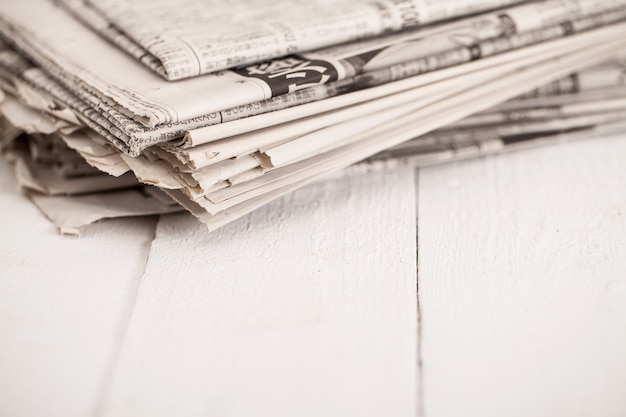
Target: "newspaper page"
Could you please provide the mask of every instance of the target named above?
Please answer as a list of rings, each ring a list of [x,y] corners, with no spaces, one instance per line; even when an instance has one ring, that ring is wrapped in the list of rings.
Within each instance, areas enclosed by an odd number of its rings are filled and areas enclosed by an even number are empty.
[[[354,137],[349,137],[342,143],[328,144],[323,150],[327,156],[332,149],[340,147],[346,149],[346,145],[357,147],[362,141],[372,141],[372,146],[378,146],[387,139],[389,130],[396,130],[403,135],[408,134],[418,135],[422,132],[428,131],[428,123],[424,122],[432,119],[434,123],[444,123],[441,118],[443,114],[449,113],[449,108],[454,108],[459,112],[471,112],[470,108],[462,109],[470,102],[474,104],[470,106],[474,111],[477,105],[484,105],[479,101],[473,101],[466,96],[475,97],[476,89],[489,90],[491,84],[501,81],[497,79],[489,83],[480,83],[482,87],[470,88],[456,96],[447,98],[406,116],[387,123],[380,127],[375,128]],[[623,42],[617,43],[607,43],[597,40],[594,45],[589,44],[585,54],[586,60],[580,52],[569,60],[570,64],[578,66],[592,63],[596,56],[596,49],[599,44],[603,48],[597,52],[602,54],[600,59],[604,59],[615,50],[615,45],[624,45]],[[549,59],[548,62],[542,63],[535,70],[535,74],[540,74],[543,79],[557,76],[557,71],[566,71],[566,69],[559,68],[558,63],[551,63]],[[495,88],[491,94],[498,95],[510,93],[510,88],[521,89],[529,86],[516,85],[508,85],[502,90]],[[281,178],[278,172],[286,172],[282,170],[274,173],[272,176],[260,178],[255,183],[260,185],[272,181],[272,178]],[[224,189],[218,192],[219,195],[231,195],[230,193],[237,193],[243,187],[239,187],[231,189]],[[314,150],[308,155],[300,155],[314,160],[317,154],[320,154],[319,150]],[[356,120],[352,124],[358,127],[365,122]],[[539,82],[529,76],[527,77],[533,82]],[[255,184],[250,182],[246,187]],[[526,68],[533,67],[527,64]],[[504,79],[513,75],[507,75]],[[402,127],[407,125],[412,127]]]
[[[229,103],[248,103],[253,99],[271,97],[273,93],[270,85],[261,78],[255,78],[228,71],[171,84],[157,77],[138,63],[87,30],[64,12],[45,0],[27,0],[0,8],[3,18],[10,16],[6,35],[38,61],[46,71],[56,77],[71,91],[65,93],[64,100],[70,102],[86,123],[126,152],[136,155],[147,146],[179,136],[192,129],[217,123],[251,113],[295,105],[300,101],[313,101],[353,89],[349,83],[358,80],[363,88],[372,86],[372,77],[348,80],[348,87],[310,88],[295,91],[301,96],[285,100],[263,101],[257,106],[238,106],[216,113],[204,112],[221,107],[217,103],[224,103],[221,97],[228,97]],[[538,24],[537,15],[545,16],[545,22],[563,22],[564,17],[615,7],[617,1],[602,2],[600,6],[588,1],[568,2],[554,0],[531,9],[526,6],[513,7],[507,16],[519,16],[512,20],[516,26],[531,28]],[[490,36],[501,32],[510,37],[511,20],[492,15],[478,18],[475,25]],[[441,40],[456,34],[467,34],[468,26],[456,23],[450,28],[430,29],[430,34]],[[29,81],[56,92],[61,91],[44,72],[29,71]],[[476,58],[466,52],[477,48],[469,44],[463,47],[459,63]],[[413,74],[404,68],[394,79]],[[602,16],[620,18],[619,13],[606,13]],[[514,47],[524,46],[524,42],[511,42]],[[50,45],[51,41],[58,49],[56,55]],[[344,52],[342,60],[354,64],[355,60],[348,61]],[[455,42],[440,42],[447,47]],[[538,39],[534,34],[529,39],[534,42]],[[554,36],[560,36],[563,31],[559,29]],[[336,66],[346,72],[347,66]],[[494,21],[500,22],[490,26],[487,22]]]
[[[329,165],[323,162],[327,159],[335,159],[331,158],[316,158],[310,161],[303,161],[301,167],[305,169],[307,173],[295,170],[281,171],[281,175],[272,174],[266,177],[257,177],[253,176],[265,171],[252,172],[254,167],[248,173],[244,172],[240,173],[230,172],[237,176],[242,176],[253,182],[244,181],[240,183],[245,188],[240,187],[229,190],[225,193],[213,194],[219,190],[227,190],[222,186],[207,191],[211,194],[211,200],[199,200],[195,203],[189,200],[195,191],[188,189],[178,188],[182,194],[177,194],[183,205],[193,211],[213,228],[230,221],[256,207],[262,202],[267,202],[282,193],[313,179],[308,175],[316,175],[317,169],[328,169]],[[508,131],[499,130],[499,136],[493,136],[493,140],[489,140],[487,131],[482,139],[478,136],[467,140],[456,137],[451,137],[447,144],[442,139],[440,145],[434,144],[429,148],[425,146],[417,150],[421,155],[421,159],[416,157],[416,161],[420,163],[445,160],[482,154],[526,143],[532,140],[540,140],[541,134],[546,135],[545,131],[537,135],[530,129],[532,125],[519,125]],[[555,61],[543,68],[537,66],[532,74],[527,74],[522,78],[517,73],[514,80],[510,80],[505,84],[500,83],[492,93],[496,93],[496,97],[489,97],[490,100],[502,99],[502,94],[513,94],[507,86],[519,90],[526,87],[528,82],[537,83],[541,81],[536,77],[556,77],[559,71],[567,71]],[[580,66],[600,58],[596,54],[608,57],[607,51],[616,51],[623,46],[623,42],[608,42],[604,44],[598,41],[594,44],[584,44],[588,52],[578,53],[570,58],[566,58],[567,64]],[[381,138],[379,136],[376,141],[367,140],[370,144],[361,150],[363,142],[340,150],[339,154],[332,151],[331,155],[339,155],[343,154],[347,157],[352,158],[357,154],[366,150],[372,151],[371,146],[378,147]],[[577,127],[571,123],[559,127],[572,129],[585,128],[601,119],[588,119],[579,121],[583,124]],[[468,106],[463,106],[459,103],[450,103],[450,107],[455,107],[453,111],[458,117],[458,112],[468,112]],[[482,93],[478,95],[472,91],[472,97],[465,97],[463,101],[470,100],[474,103],[486,104],[481,100],[472,100],[472,98],[483,97]],[[540,129],[554,128],[555,124],[550,122],[540,124],[534,128],[538,133]],[[399,134],[406,135],[410,133],[389,125],[393,135]],[[481,87],[484,93],[489,90],[489,84]],[[597,106],[586,106],[587,110],[597,110]],[[236,185],[238,180],[233,178],[230,185]],[[475,139],[481,142],[478,146],[471,141]],[[618,114],[618,120],[623,120],[623,114]],[[436,123],[444,123],[440,118]],[[423,130],[422,122],[418,128]],[[295,174],[296,178],[288,178]],[[424,121],[429,122],[428,116]],[[602,119],[608,115],[601,115]],[[513,77],[512,73],[507,78]],[[147,177],[140,175],[142,179]],[[260,181],[252,181],[256,178]],[[442,108],[447,109],[448,105]],[[176,190],[172,190],[174,195]],[[444,148],[449,145],[448,149]]]
[[[161,65],[156,70],[170,80],[185,78],[286,55],[378,35],[511,4],[519,0],[449,0],[444,2],[435,0],[346,0],[339,2],[332,0],[311,0],[295,4],[288,0],[231,0],[227,2],[216,0],[123,0],[84,0],[81,6],[76,0],[62,0],[88,22],[99,14],[117,32],[107,31],[103,33],[122,46],[130,45],[128,40],[120,40],[125,34],[135,46],[131,51],[136,53],[139,45],[143,53],[155,57]],[[95,23],[96,29],[104,25]]]
[[[540,146],[591,138],[623,131],[626,126],[626,122],[620,121],[612,123],[601,124],[570,130],[554,132],[540,132],[510,137],[503,137],[489,134],[477,136],[473,139],[458,143],[454,138],[448,142],[446,136],[433,134],[406,142],[400,146],[379,153],[358,164],[363,165],[383,168],[404,165],[419,167],[452,161]]]
[[[17,56],[18,57],[13,57],[13,62],[15,67],[20,68],[28,74],[31,81],[39,81],[43,80],[46,76],[36,69],[26,62],[21,57]],[[91,111],[86,110],[84,114],[90,114],[91,116],[95,116],[95,120],[99,120],[102,125],[106,123],[106,120],[102,121],[103,117],[98,113]],[[2,53],[0,56],[0,60],[3,58],[8,57],[7,53]],[[107,129],[115,131],[115,126],[109,126]],[[225,152],[221,154],[223,155],[236,156],[237,154],[232,155]],[[188,129],[193,127],[192,123],[186,125]],[[609,78],[600,76],[601,77],[594,77],[597,79]],[[109,138],[111,140],[115,142],[116,138]],[[108,114],[115,110],[109,110]],[[350,117],[350,114],[346,114],[346,117]],[[45,89],[45,84],[41,87]],[[254,138],[251,138],[252,142],[254,142]],[[19,62],[20,58],[23,62]],[[36,77],[35,74],[40,74]],[[222,134],[224,129],[219,129],[222,130]],[[58,107],[56,106],[50,106],[53,107]],[[302,91],[307,91],[306,89]],[[215,160],[211,162],[216,162]],[[132,122],[128,122],[129,124]],[[349,113],[349,111],[346,112]],[[263,143],[260,144],[263,145]],[[51,82],[53,81],[48,81]],[[83,111],[78,111],[81,112]],[[99,132],[102,133],[104,132]]]
[[[0,8],[0,31],[43,68],[96,108],[107,104],[148,127],[187,121],[221,111],[268,99],[279,94],[333,81],[349,77],[355,70],[355,62],[363,59],[362,51],[358,53],[358,59],[344,56],[340,60],[333,57],[312,60],[291,57],[267,63],[263,68],[224,71],[175,83],[168,83],[145,69],[142,65],[87,29],[58,7],[46,0],[25,0],[4,4]],[[599,2],[586,0],[566,1],[552,0],[530,11],[510,14],[508,19],[500,19],[494,28],[486,23],[495,20],[493,16],[479,24],[469,34],[464,26],[460,36],[455,36],[456,25],[447,36],[456,39],[474,37],[482,31],[491,35],[500,31],[509,35],[512,18],[514,26],[525,29],[535,22],[555,24],[593,13],[623,8],[626,4],[626,0],[610,0]],[[417,48],[406,48],[404,53],[390,54],[401,60],[413,59],[406,52]],[[440,42],[427,42],[422,39],[419,43],[439,44]],[[439,32],[437,40],[446,38]],[[127,121],[119,120],[118,125],[124,125]],[[537,19],[545,14],[550,18]],[[449,40],[441,45],[450,45]]]
[[[485,109],[501,101],[523,92],[530,85],[538,86],[549,81],[555,77],[563,76],[579,67],[582,62],[600,62],[610,57],[614,52],[626,46],[623,41],[599,44],[590,51],[571,54],[556,62],[548,62],[505,76],[489,85],[477,87],[462,94],[443,112],[390,129],[382,136],[376,132],[357,143],[348,145],[294,164],[279,168],[261,177],[241,185],[224,189],[225,193],[218,191],[213,198],[220,203],[208,201],[198,201],[211,213],[221,216],[226,209],[228,216],[233,215],[237,206],[247,201],[279,190],[292,184],[312,181],[316,176],[361,160],[384,149],[462,118],[477,110]]]
[[[579,40],[597,36],[611,36],[615,28],[605,28],[568,38],[564,38],[521,49],[492,57],[474,61],[462,66],[455,67],[360,91],[327,99],[325,102],[317,102],[261,115],[252,118],[233,121],[219,126],[210,126],[187,132],[186,140],[181,144],[181,148],[199,149],[202,145],[221,139],[250,132],[256,132],[261,135],[260,129],[265,129],[282,124],[291,124],[302,118],[312,121],[312,116],[349,106],[353,109],[360,108],[360,102],[365,106],[369,102],[382,97],[406,93],[410,90],[421,88],[440,82],[444,85],[457,77],[467,74],[487,74],[507,68],[512,71],[520,64],[528,60],[538,60],[542,56],[547,57],[585,47]]]

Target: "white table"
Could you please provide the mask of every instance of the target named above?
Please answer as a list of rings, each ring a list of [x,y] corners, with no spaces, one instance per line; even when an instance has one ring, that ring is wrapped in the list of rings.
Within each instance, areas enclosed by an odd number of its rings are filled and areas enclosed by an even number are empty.
[[[408,168],[343,176],[335,181],[313,184],[210,235],[189,215],[111,220],[87,227],[79,238],[63,237],[16,189],[6,164],[0,164],[0,260],[0,415],[13,417],[90,416],[427,416],[626,416],[626,136],[574,142],[418,170]]]

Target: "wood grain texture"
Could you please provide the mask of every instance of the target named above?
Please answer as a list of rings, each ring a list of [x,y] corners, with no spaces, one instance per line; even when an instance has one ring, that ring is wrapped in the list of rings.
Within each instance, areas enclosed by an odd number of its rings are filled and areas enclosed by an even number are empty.
[[[15,182],[6,163],[0,160],[0,291],[0,415],[13,417],[92,416],[106,376],[109,360],[114,353],[118,332],[125,321],[124,315],[137,281],[141,277],[155,227],[155,219],[112,220],[88,227],[80,238],[61,236],[27,199],[17,192]]]
[[[626,415],[626,219],[626,137],[594,139],[421,170],[418,219],[419,241],[418,255],[423,371],[424,408],[426,416],[622,416]]]
[[[103,416],[243,416],[260,415],[283,416],[413,416],[416,409],[416,337],[415,210],[413,170],[403,169],[392,172],[376,172],[340,178],[328,182],[312,184],[210,235],[197,221],[184,214],[162,217],[150,255],[150,261],[142,281],[117,368],[103,408]]]

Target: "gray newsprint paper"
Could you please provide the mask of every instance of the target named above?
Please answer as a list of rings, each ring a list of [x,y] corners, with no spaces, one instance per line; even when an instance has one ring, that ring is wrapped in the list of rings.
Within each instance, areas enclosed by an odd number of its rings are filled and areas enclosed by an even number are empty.
[[[334,171],[365,160],[368,166],[392,166],[401,159],[419,165],[448,161],[624,128],[626,113],[626,0],[469,1],[399,0],[349,0],[340,4],[317,0],[302,5],[287,4],[285,0],[236,0],[229,3],[162,0],[24,0],[0,3],[0,106],[1,152],[14,165],[20,187],[66,232],[74,232],[82,225],[103,217],[166,212],[184,207],[213,230],[288,192]]]
[[[510,7],[453,22],[404,31],[365,41],[223,71],[173,83],[165,80],[81,24],[67,11],[47,0],[23,0],[19,2],[8,2],[0,6],[0,33],[16,47],[37,63],[41,71],[37,77],[29,71],[30,82],[40,82],[57,92],[65,89],[63,100],[71,102],[75,111],[81,113],[85,122],[125,151],[135,155],[148,146],[182,136],[187,131],[297,105],[443,68],[611,23],[625,18],[626,0],[607,0],[600,2],[585,0],[553,0]],[[96,13],[82,1],[66,0],[68,8],[84,17],[80,10],[88,10],[94,21],[103,13]],[[446,16],[455,8],[465,13],[469,10],[463,2],[441,2],[447,12],[433,13],[429,16]],[[156,2],[153,8],[170,7],[169,2]],[[421,7],[443,8],[426,2]],[[508,2],[485,2],[491,7]]]
[[[61,0],[96,29],[170,80],[195,76],[263,60],[397,31],[476,12],[505,6],[518,0],[393,0],[389,1],[371,0],[311,0],[296,3],[288,0],[233,0],[227,1],[201,0],[154,1],[150,0]]]

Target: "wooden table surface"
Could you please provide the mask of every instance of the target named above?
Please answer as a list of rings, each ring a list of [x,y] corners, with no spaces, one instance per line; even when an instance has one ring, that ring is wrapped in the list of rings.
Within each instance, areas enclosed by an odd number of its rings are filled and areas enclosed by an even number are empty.
[[[62,236],[15,188],[15,182],[5,163],[0,163],[0,415],[13,417],[156,416],[395,416],[458,417],[479,416],[626,416],[626,135],[591,139],[416,170],[409,168],[342,175],[332,181],[312,184],[210,235],[188,214],[106,221],[87,227],[79,238]]]

